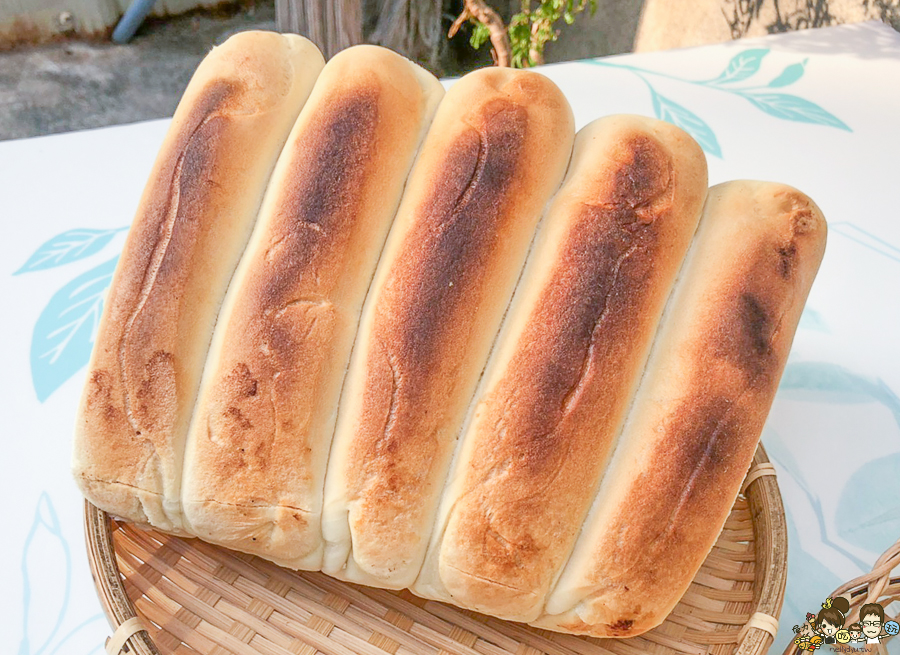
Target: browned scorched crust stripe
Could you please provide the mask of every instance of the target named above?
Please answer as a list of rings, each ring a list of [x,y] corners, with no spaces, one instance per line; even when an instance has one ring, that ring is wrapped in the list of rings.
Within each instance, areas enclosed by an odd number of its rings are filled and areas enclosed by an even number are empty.
[[[216,316],[226,288],[252,228],[270,174],[282,146],[324,62],[313,44],[300,37],[250,31],[236,36],[214,50],[199,66],[178,108],[147,185],[111,286],[93,352],[76,427],[73,468],[77,482],[88,499],[111,513],[165,530],[182,530],[180,487],[184,441]]]
[[[359,46],[342,51],[325,66],[278,162],[260,218],[221,312],[187,447],[184,483],[184,509],[190,531],[203,539],[262,556],[292,568],[319,569],[322,555],[320,518],[325,471],[341,387],[366,292],[399,202],[409,168],[444,90],[437,79],[400,56],[380,47]]]
[[[464,77],[447,93],[421,151],[367,302],[343,396],[328,474],[323,529],[326,541],[325,572],[378,586],[403,587],[410,585],[418,573],[456,436],[521,268],[540,213],[563,176],[573,137],[571,110],[559,90],[542,75],[489,68]]]
[[[576,547],[536,626],[609,638],[636,635],[661,623],[684,593],[720,533],[751,460],[783,369],[806,297],[824,252],[826,225],[820,211],[807,196],[785,185],[757,182],[732,182],[711,188],[698,232],[667,308],[630,415]]]
[[[474,405],[474,414],[463,434],[460,455],[443,498],[433,544],[415,589],[418,593],[514,620],[534,620],[542,609],[545,596],[574,543],[640,377],[665,302],[697,224],[707,189],[706,164],[702,151],[686,133],[664,122],[620,115],[598,120],[578,133],[568,178],[545,216]]]

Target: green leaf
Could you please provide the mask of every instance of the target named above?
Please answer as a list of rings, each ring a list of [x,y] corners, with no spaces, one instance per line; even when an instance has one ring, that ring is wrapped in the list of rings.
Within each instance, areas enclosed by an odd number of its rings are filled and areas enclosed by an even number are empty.
[[[474,49],[478,50],[481,46],[489,40],[490,36],[490,32],[487,26],[479,22],[475,25],[470,38],[470,43]]]
[[[597,0],[541,0],[537,3],[521,0],[521,11],[511,17],[507,28],[511,49],[511,63],[513,67],[522,68],[536,64],[532,59],[532,52],[543,54],[546,43],[558,40],[559,33],[555,26],[561,18],[568,24],[573,24],[578,14],[590,6],[592,14],[597,7]],[[489,39],[489,33],[486,27],[478,23],[470,37],[470,43],[476,49]]]
[[[523,25],[527,25],[529,21],[528,14],[524,12],[522,12],[513,15],[510,20],[510,29],[512,29]]]

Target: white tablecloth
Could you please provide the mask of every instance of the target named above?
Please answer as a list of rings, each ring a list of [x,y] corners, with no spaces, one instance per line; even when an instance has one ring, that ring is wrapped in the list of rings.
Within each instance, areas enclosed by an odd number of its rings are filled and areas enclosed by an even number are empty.
[[[625,112],[661,117],[688,129],[703,146],[709,158],[711,184],[738,178],[772,179],[794,185],[815,198],[830,222],[827,254],[805,311],[763,441],[778,470],[790,528],[789,577],[781,631],[772,652],[780,652],[792,635],[790,627],[818,608],[829,590],[866,570],[900,534],[900,170],[900,34],[880,24],[868,23],[684,50],[569,63],[543,68],[570,98],[579,127],[602,115]],[[21,655],[100,655],[107,630],[87,567],[82,528],[82,501],[68,473],[71,427],[103,295],[147,175],[169,121],[163,120],[91,131],[0,143],[0,209],[4,236],[0,241],[0,286],[2,302],[0,392],[6,424],[0,460],[0,498],[4,498],[4,528],[0,548],[0,636]],[[900,637],[886,641],[893,653],[900,653]]]

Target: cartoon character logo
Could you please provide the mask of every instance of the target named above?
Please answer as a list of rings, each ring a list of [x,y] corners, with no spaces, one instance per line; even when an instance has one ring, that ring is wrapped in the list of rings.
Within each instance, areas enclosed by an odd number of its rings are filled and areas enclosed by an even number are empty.
[[[869,603],[862,606],[860,610],[860,623],[862,627],[862,632],[866,644],[878,644],[882,640],[891,634],[882,634],[882,629],[886,627],[884,611],[881,605],[877,603]]]
[[[845,597],[835,597],[826,599],[817,615],[807,612],[805,624],[792,626],[796,635],[793,642],[800,651],[814,651],[830,644],[877,644],[887,638],[900,633],[900,624],[893,620],[887,620],[882,606],[878,603],[866,603],[860,608],[859,621],[845,627],[846,618],[850,609],[850,602]]]
[[[809,647],[809,638],[798,637],[794,639],[794,643],[798,648],[800,650],[811,650]]]
[[[800,650],[806,650],[811,651],[814,649],[810,644],[810,638],[815,635],[814,620],[815,622],[815,615],[811,614],[807,614],[807,621],[800,626],[798,625],[793,626],[793,630],[797,635],[794,642]]]
[[[835,644],[837,640],[835,636],[844,626],[846,615],[849,611],[850,605],[848,599],[841,597],[829,598],[822,604],[822,608],[815,620],[815,626],[818,633],[822,638],[825,644]]]

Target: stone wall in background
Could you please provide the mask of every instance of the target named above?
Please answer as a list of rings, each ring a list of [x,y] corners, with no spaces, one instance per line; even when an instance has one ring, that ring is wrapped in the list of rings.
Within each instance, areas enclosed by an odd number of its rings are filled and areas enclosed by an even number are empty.
[[[692,46],[809,28],[830,26],[872,20],[882,20],[900,31],[900,0],[646,0],[634,46],[636,51],[648,51]]]

